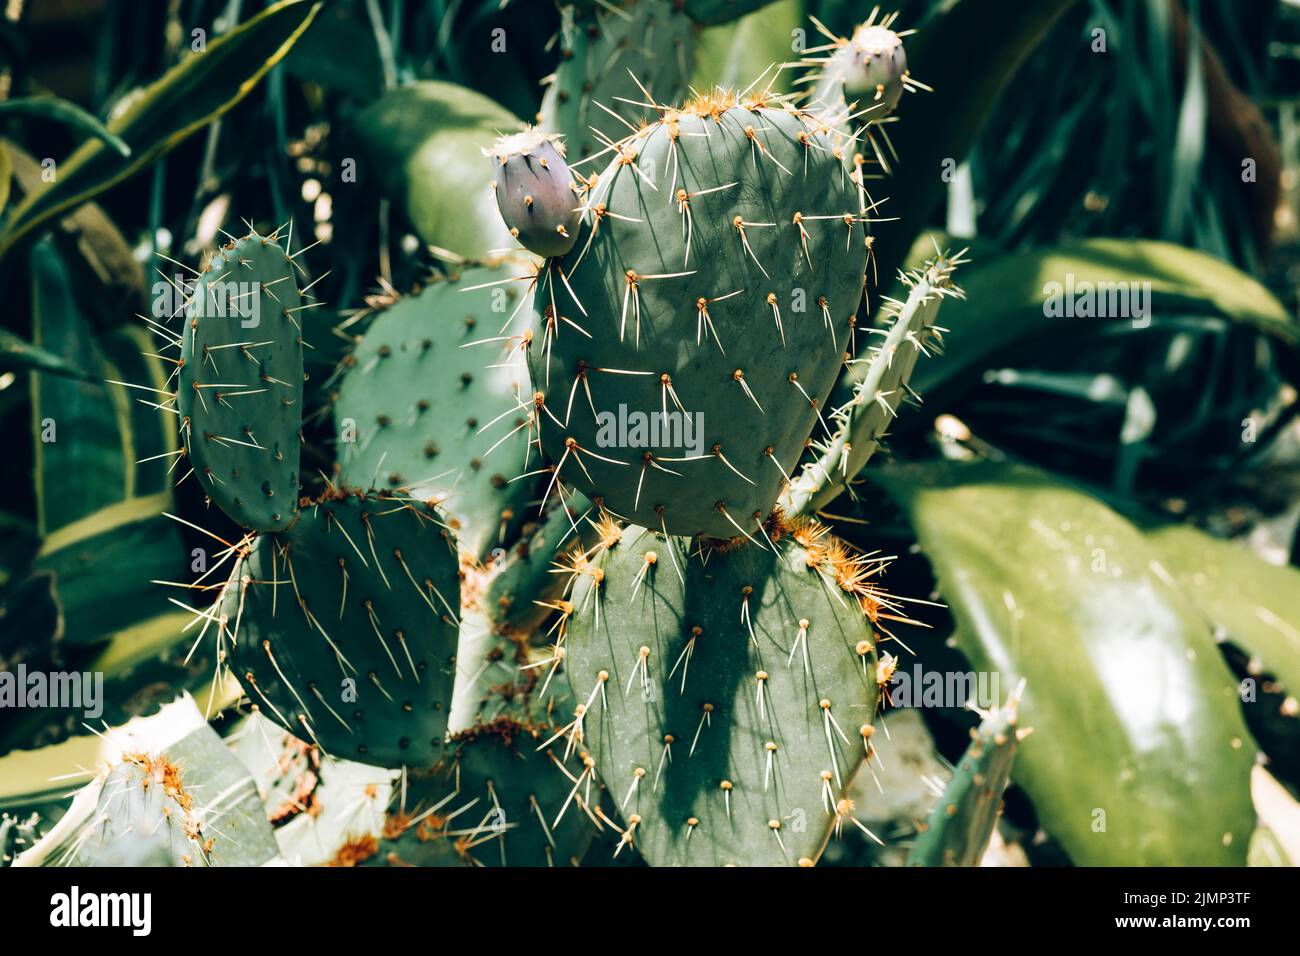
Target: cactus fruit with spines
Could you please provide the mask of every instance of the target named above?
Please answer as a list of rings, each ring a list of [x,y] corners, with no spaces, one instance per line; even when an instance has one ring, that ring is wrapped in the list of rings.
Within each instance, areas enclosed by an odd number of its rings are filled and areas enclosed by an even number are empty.
[[[334,403],[341,481],[344,486],[380,489],[416,499],[439,502],[463,547],[478,560],[507,543],[525,519],[533,489],[527,480],[517,480],[527,466],[531,387],[519,344],[501,339],[506,322],[526,323],[529,304],[519,283],[500,283],[527,267],[514,258],[488,265],[466,265],[397,300],[378,313],[347,360]]]
[[[502,217],[514,238],[530,251],[542,257],[564,255],[576,241],[580,215],[580,188],[565,160],[565,148],[556,134],[547,135],[532,127],[522,132],[502,137],[491,148],[483,151],[494,161],[494,190]]]
[[[848,157],[852,144],[815,116],[760,92],[743,98],[720,91],[664,111],[659,120],[627,136],[589,194],[578,244],[566,256],[547,261],[535,297],[536,326],[528,345],[541,444],[555,466],[553,481],[570,482],[619,517],[672,534],[755,539],[816,428],[829,431],[822,407],[843,361],[867,274],[866,224]],[[664,423],[631,441],[619,441],[616,430],[625,410]],[[702,434],[684,434],[698,421]],[[667,428],[676,415],[682,428]]]
[[[181,420],[182,441],[195,474],[210,499],[241,526],[259,531],[281,531],[295,519],[299,488],[300,433],[303,411],[303,345],[300,313],[305,307],[297,282],[296,266],[275,235],[264,236],[251,232],[219,249],[194,281],[184,307],[176,401]]]
[[[455,539],[432,505],[400,498],[339,491],[305,505],[298,521],[286,532],[257,536],[223,587],[219,627],[230,636],[232,665],[250,700],[289,731],[331,755],[384,767],[428,763],[441,751],[450,708],[459,621],[459,573]]]
[[[564,648],[577,708],[558,736],[588,750],[624,821],[623,841],[634,845],[652,865],[809,865],[835,830],[860,825],[848,796],[848,786],[870,757],[879,690],[877,647],[883,635],[874,629],[899,607],[876,583],[885,562],[855,552],[814,519],[778,519],[768,522],[766,549],[750,545],[716,549],[703,560],[690,539],[668,538],[634,525],[569,567],[575,583]]]
[[[850,37],[838,36],[818,21],[814,21],[819,32],[831,42],[806,51],[799,64],[819,69],[809,79],[813,83],[806,107],[851,130],[859,130],[872,148],[876,160],[886,173],[890,170],[889,157],[894,155],[883,126],[894,117],[905,92],[929,91],[930,87],[912,77],[908,68],[903,39],[915,31],[896,32],[893,28],[898,14],[890,14],[877,21],[877,10],[856,28]],[[885,140],[885,148],[876,140],[877,133]]]
[[[1017,726],[1018,703],[1022,688],[1018,688],[1003,706],[983,715],[979,728],[971,730],[971,743],[954,769],[953,778],[936,803],[927,823],[918,835],[908,860],[911,866],[976,866],[987,848],[1001,810],[1003,793],[1009,783],[1017,746],[1031,730]]]

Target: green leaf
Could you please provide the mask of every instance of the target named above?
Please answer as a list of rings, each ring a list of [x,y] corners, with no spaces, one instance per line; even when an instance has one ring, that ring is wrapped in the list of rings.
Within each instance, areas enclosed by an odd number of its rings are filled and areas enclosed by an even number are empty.
[[[516,245],[502,221],[490,186],[494,170],[480,148],[492,146],[499,134],[520,130],[522,123],[497,103],[465,87],[433,81],[413,84],[386,94],[358,116],[355,125],[369,163],[359,175],[377,177],[380,190],[400,206],[424,243],[444,248],[469,259],[482,260],[491,252]]]
[[[1190,525],[1170,525],[1146,531],[1147,540],[1160,562],[1195,607],[1232,642],[1256,660],[1292,694],[1300,694],[1300,571],[1294,568],[1269,564],[1238,544],[1213,537]]]
[[[204,52],[191,54],[149,86],[133,95],[123,109],[109,120],[106,128],[131,148],[126,158],[97,139],[86,142],[56,167],[56,179],[27,195],[14,211],[0,242],[0,258],[32,229],[133,175],[241,101],[271,68],[279,62],[310,23],[320,5],[309,0],[283,0],[210,43]]]
[[[156,390],[155,394],[114,384],[109,389],[128,417],[133,461],[131,494],[148,495],[170,490],[173,478],[185,472],[176,461],[180,442],[177,416],[154,406],[168,389],[168,368],[156,354],[157,346],[146,329],[139,325],[119,327],[101,335],[99,341],[112,380],[137,384]]]
[[[132,150],[127,143],[108,129],[95,117],[73,102],[52,96],[22,98],[0,102],[0,122],[33,118],[50,121],[71,127],[74,133],[98,140],[123,158],[130,157]]]
[[[102,381],[78,381],[62,376],[35,374],[31,378],[37,524],[42,537],[101,508],[121,501],[128,493],[130,462],[127,458],[117,410],[102,382],[104,365],[88,326],[74,300],[68,270],[49,238],[34,246],[31,253],[33,345],[63,357],[69,364],[93,371]]]
[[[935,463],[877,471],[881,484],[903,506],[936,573],[941,598],[950,604],[957,626],[955,644],[975,669],[996,673],[1002,687],[1027,682],[1020,709],[1021,723],[1035,732],[1021,745],[1013,777],[1032,799],[1041,823],[1078,865],[1243,865],[1255,821],[1249,778],[1257,747],[1244,726],[1235,681],[1196,610],[1158,568],[1156,556],[1137,529],[1094,499],[1028,467],[988,464]]]
[[[0,329],[0,371],[34,370],[86,381],[91,381],[91,376],[65,359],[44,349],[38,347],[6,329]]]
[[[1076,290],[1084,283],[1150,283],[1150,321],[1159,322],[1162,316],[1213,315],[1257,328],[1293,346],[1300,346],[1300,326],[1266,287],[1229,264],[1204,253],[1161,241],[1109,239],[1090,239],[1024,252],[996,254],[972,252],[972,263],[962,268],[961,283],[967,297],[944,304],[945,350],[944,361],[920,364],[911,383],[922,394],[953,381],[979,376],[997,354],[1011,346],[1041,338],[1048,343],[1066,329],[1073,331],[1088,323],[1098,326],[1126,320],[1120,319],[1050,317],[1046,314],[1047,284],[1072,282]],[[912,258],[918,262],[934,252],[932,239],[924,236],[913,249]]]
[[[953,0],[920,26],[918,33],[905,41],[910,72],[935,90],[905,96],[899,108],[900,121],[887,129],[899,159],[895,173],[878,190],[889,199],[886,207],[891,221],[874,225],[880,276],[892,276],[948,187],[942,174],[944,161],[962,162],[989,115],[996,109],[1002,91],[1059,17],[1073,4],[1074,0],[1020,0],[1010,16],[1003,0]],[[979,51],[978,65],[972,64],[971,51]]]
[[[170,492],[118,502],[47,536],[33,566],[35,570],[52,572],[65,621],[65,641],[74,645],[88,645],[169,609],[163,588],[152,582],[188,580],[187,562],[176,523],[163,513],[172,506]]]
[[[324,7],[284,60],[286,70],[301,79],[339,90],[367,104],[384,91],[384,69],[373,33],[361,4],[334,4]]]

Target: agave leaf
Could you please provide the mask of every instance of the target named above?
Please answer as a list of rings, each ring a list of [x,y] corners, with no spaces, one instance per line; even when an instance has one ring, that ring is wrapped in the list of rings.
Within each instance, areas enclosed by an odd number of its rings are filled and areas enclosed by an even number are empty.
[[[187,564],[176,524],[163,513],[172,506],[170,492],[121,501],[65,526],[46,537],[33,565],[36,571],[52,572],[65,620],[65,639],[72,645],[86,645],[167,609],[166,597],[154,580],[179,581],[187,579]]]
[[[956,0],[922,25],[918,33],[906,41],[910,71],[936,91],[906,97],[900,109],[901,121],[887,130],[899,158],[896,173],[878,188],[883,197],[888,195],[887,216],[897,221],[881,222],[872,228],[879,238],[876,245],[880,275],[892,276],[948,187],[940,173],[946,160],[963,161],[988,116],[996,109],[1001,92],[1059,17],[1073,4],[1074,0],[1021,0],[1010,17],[1003,0]],[[979,68],[972,68],[970,53],[979,50]]]
[[[14,210],[0,241],[0,258],[32,229],[136,173],[241,101],[271,68],[281,60],[314,17],[321,3],[310,0],[283,0],[210,43],[204,52],[190,55],[137,95],[106,124],[107,130],[130,148],[126,157],[97,138],[87,141],[57,166],[57,178],[28,194]]]
[[[11,371],[28,369],[86,381],[91,380],[91,376],[67,360],[58,355],[36,346],[10,331],[5,329],[0,329],[0,371]]]
[[[31,252],[33,344],[47,352],[63,356],[67,363],[94,373],[101,381],[77,381],[65,375],[31,375],[37,527],[43,536],[126,497],[134,468],[126,458],[129,439],[123,431],[118,409],[102,382],[105,366],[87,324],[74,301],[68,271],[52,242],[47,239],[36,245]]]
[[[22,97],[0,103],[0,122],[33,118],[50,121],[67,126],[80,135],[98,140],[123,158],[129,157],[132,151],[130,145],[108,129],[95,117],[73,102],[53,96]]]
[[[1076,328],[1085,323],[1102,324],[1125,320],[1050,317],[1044,307],[1049,282],[1065,285],[1071,275],[1076,290],[1084,283],[1150,283],[1150,320],[1157,323],[1162,316],[1217,316],[1257,328],[1292,346],[1300,346],[1300,326],[1265,286],[1236,268],[1204,253],[1159,240],[1089,239],[1017,253],[972,253],[973,261],[962,269],[962,285],[967,298],[946,303],[944,315],[946,353],[943,361],[919,365],[911,383],[923,395],[933,389],[980,375],[999,352],[1039,337],[1048,342],[1066,328]],[[945,241],[927,236],[918,242],[911,255],[917,263],[933,253],[934,243]]]
[[[936,573],[941,598],[950,604],[957,626],[955,644],[977,670],[995,672],[1004,687],[1027,681],[1020,712],[1022,724],[1035,732],[1023,743],[1012,775],[1033,801],[1043,827],[1079,865],[1243,865],[1255,820],[1249,776],[1257,748],[1242,720],[1236,682],[1221,658],[1208,627],[1185,597],[1159,569],[1156,555],[1137,529],[1099,502],[1034,469],[1011,465],[938,463],[881,470],[879,481],[905,510]]]

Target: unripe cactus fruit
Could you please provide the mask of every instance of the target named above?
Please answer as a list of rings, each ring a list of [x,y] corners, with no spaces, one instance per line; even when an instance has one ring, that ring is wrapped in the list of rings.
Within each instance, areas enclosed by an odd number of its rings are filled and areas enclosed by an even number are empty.
[[[763,93],[742,99],[721,91],[677,109],[663,108],[661,119],[624,139],[588,194],[580,242],[563,258],[550,260],[539,279],[529,356],[542,446],[557,467],[551,479],[570,482],[619,517],[671,534],[756,538],[814,429],[823,427],[822,407],[843,361],[854,314],[863,295],[867,257],[865,218],[849,164],[853,144],[818,118]]]
[[[882,25],[864,24],[857,29],[847,44],[837,53],[846,96],[851,99],[859,99],[862,106],[879,106],[870,115],[874,118],[880,118],[894,113],[904,91],[907,74],[907,61],[903,43],[899,34]]]
[[[522,132],[500,138],[492,148],[483,150],[494,165],[494,190],[502,217],[512,234],[525,248],[542,257],[561,256],[570,250],[577,239],[581,204],[573,177],[565,159],[564,147],[558,137],[530,128]]]

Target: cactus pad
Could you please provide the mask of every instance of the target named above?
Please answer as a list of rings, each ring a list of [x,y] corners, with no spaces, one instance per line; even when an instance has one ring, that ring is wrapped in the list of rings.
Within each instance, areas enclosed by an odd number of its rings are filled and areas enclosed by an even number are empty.
[[[816,427],[830,433],[820,410],[840,368],[865,282],[866,232],[856,183],[844,159],[846,141],[815,117],[760,94],[743,100],[720,93],[673,111],[628,139],[592,189],[580,241],[566,257],[548,261],[536,294],[537,323],[528,349],[542,442],[562,478],[617,515],[669,533],[726,538],[757,535]]]
[[[430,770],[409,773],[404,793],[397,793],[369,865],[460,866],[569,866],[581,858],[596,829],[585,810],[586,798],[546,750],[537,747],[544,739],[540,730],[503,718],[457,735],[448,745],[448,754]],[[599,792],[593,785],[589,795],[594,800]]]
[[[308,506],[288,532],[257,537],[226,586],[220,613],[223,629],[234,634],[233,666],[250,700],[292,733],[335,756],[380,766],[426,763],[441,749],[449,710],[458,626],[459,588],[455,541],[431,506],[394,498],[333,493]]]
[[[352,487],[395,489],[404,496],[439,502],[448,515],[461,543],[477,557],[505,543],[507,531],[522,521],[531,487],[528,481],[511,481],[525,471],[528,411],[509,412],[529,393],[528,373],[521,356],[509,346],[471,344],[498,336],[501,327],[523,303],[522,291],[511,285],[471,288],[509,276],[514,265],[470,267],[448,279],[432,282],[419,293],[401,298],[376,318],[350,358],[335,404],[343,484]]]
[[[972,741],[954,771],[953,778],[931,812],[927,826],[918,836],[908,861],[911,866],[977,866],[987,847],[1001,809],[1002,795],[1008,784],[1018,743],[1029,731],[1017,727],[1018,689],[1003,707],[984,715],[979,728],[971,731]]]
[[[210,499],[239,524],[260,531],[284,530],[296,515],[303,380],[303,346],[298,312],[302,309],[292,261],[274,238],[252,234],[223,246],[196,281],[185,310],[178,394],[182,439],[196,475]]]
[[[586,745],[627,826],[623,836],[653,865],[810,865],[834,830],[857,824],[847,788],[869,752],[878,695],[877,638],[870,625],[890,600],[873,584],[884,563],[853,552],[815,521],[771,524],[772,549],[745,546],[689,556],[690,544],[630,525],[613,545],[574,566],[576,583],[566,645],[570,680],[578,703],[574,720],[565,729],[573,746]]]
[[[638,105],[650,97],[664,101],[675,101],[686,94],[691,71],[694,27],[673,0],[617,0],[613,3],[591,4],[588,9],[569,7],[562,9],[560,62],[543,100],[539,121],[548,132],[564,135],[571,163],[576,163],[603,151],[611,142],[622,138],[651,109]]]

